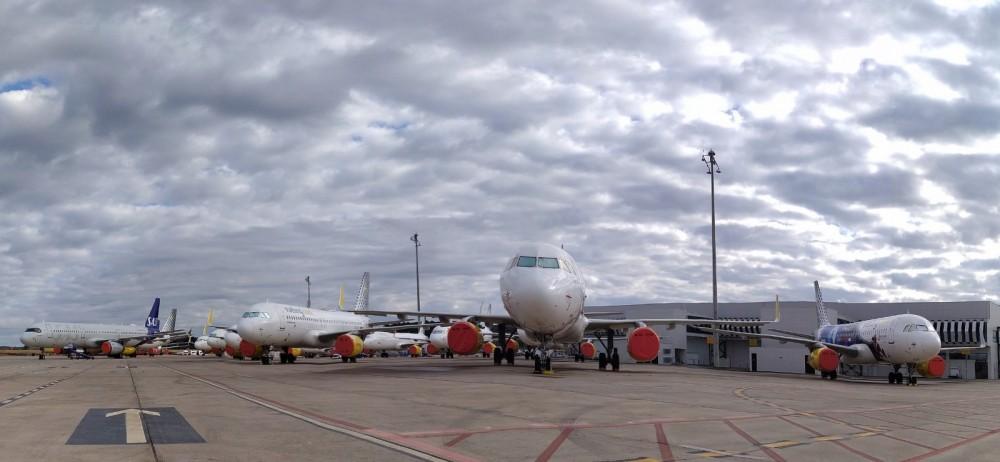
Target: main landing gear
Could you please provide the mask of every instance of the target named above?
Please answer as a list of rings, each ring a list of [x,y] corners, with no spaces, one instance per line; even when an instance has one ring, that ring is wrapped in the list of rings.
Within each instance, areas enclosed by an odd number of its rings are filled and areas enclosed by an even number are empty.
[[[899,370],[902,366],[898,364],[893,364],[894,372],[889,373],[888,379],[890,384],[904,384],[904,376]],[[905,381],[908,386],[917,386],[917,377],[913,376],[913,370],[915,370],[916,366],[915,364],[907,364],[907,375]]]
[[[542,373],[550,374],[552,373],[550,352],[542,348],[537,348],[535,354],[534,368],[533,373],[538,374],[544,374]]]
[[[507,348],[508,337],[506,334],[506,324],[500,323],[497,330],[499,334],[498,351],[495,351],[493,355],[494,365],[501,365],[505,360],[508,365],[514,366],[514,359],[515,355],[514,350]]]
[[[289,348],[283,347],[281,352],[279,356],[281,364],[290,364],[294,363],[296,359],[295,355],[289,352]]]
[[[829,372],[821,371],[821,377],[825,379],[829,378],[831,380],[836,380],[838,375],[837,376],[837,371],[831,371]]]
[[[607,341],[606,343],[602,340],[600,334],[596,335],[598,341],[605,345],[605,352],[612,351],[610,357],[604,352],[600,353],[598,359],[598,365],[600,370],[607,370],[607,366],[611,365],[613,371],[617,372],[620,368],[620,359],[617,348],[614,345],[614,329],[606,329]]]
[[[262,347],[262,351],[260,360],[262,365],[269,365],[271,362],[270,345],[266,345]]]

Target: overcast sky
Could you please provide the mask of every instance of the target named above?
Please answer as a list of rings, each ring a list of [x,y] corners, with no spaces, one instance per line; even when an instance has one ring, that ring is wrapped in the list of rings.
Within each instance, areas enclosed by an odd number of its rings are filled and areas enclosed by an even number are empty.
[[[371,271],[373,308],[415,309],[413,232],[420,233],[421,299],[424,309],[478,311],[482,302],[499,308],[498,273],[522,241],[564,244],[589,278],[589,305],[711,300],[709,180],[699,156],[712,147],[722,167],[717,186],[720,300],[811,299],[811,280],[822,280],[828,299],[850,301],[997,300],[1000,240],[1000,5],[988,2],[828,2],[727,2],[165,2],[1,2],[0,19],[0,344],[17,344],[17,334],[35,320],[142,322],[154,296],[181,312],[180,326],[198,326],[212,307],[220,323],[232,323],[248,305],[266,300],[305,304],[305,275],[312,277],[314,306],[335,305],[342,285],[350,305],[362,272]]]

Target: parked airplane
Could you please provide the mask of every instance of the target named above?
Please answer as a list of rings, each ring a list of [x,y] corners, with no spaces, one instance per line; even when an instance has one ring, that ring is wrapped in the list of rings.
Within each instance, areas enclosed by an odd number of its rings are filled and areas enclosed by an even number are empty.
[[[448,346],[448,333],[451,327],[446,325],[441,325],[433,328],[429,337],[428,350],[428,354],[433,354],[440,353],[442,358],[450,355],[450,350]],[[487,327],[485,323],[480,323],[479,325],[483,338],[484,344],[492,342],[494,333]],[[474,354],[479,353],[474,351],[468,354]]]
[[[811,350],[808,360],[811,367],[820,371],[823,378],[836,379],[839,364],[873,364],[880,363],[892,365],[894,370],[888,377],[889,383],[903,384],[903,375],[899,370],[903,364],[907,366],[907,385],[916,385],[915,372],[925,377],[941,377],[944,373],[945,364],[939,353],[943,351],[970,349],[966,347],[941,348],[941,341],[931,322],[921,316],[912,314],[902,314],[845,324],[832,325],[823,303],[821,290],[818,281],[814,281],[816,304],[819,327],[814,335],[774,330],[777,334],[753,334],[720,329],[698,327],[702,330],[740,336],[771,339],[802,344]]]
[[[212,324],[214,317],[214,310],[209,310],[207,321],[203,329],[203,334],[197,338],[194,344],[194,348],[205,354],[214,354],[221,357],[227,347],[225,336],[228,331],[226,329],[216,328],[211,331],[211,335],[207,331]]]
[[[163,334],[177,334],[185,331],[160,332],[158,315],[160,299],[156,298],[146,319],[145,326],[79,323],[44,322],[28,328],[20,337],[21,342],[27,347],[36,347],[41,349],[40,358],[44,358],[46,348],[58,355],[64,349],[72,351],[79,347],[95,352],[101,352],[110,356],[117,356],[134,354],[136,347]]]
[[[626,339],[627,351],[636,361],[647,362],[657,358],[661,349],[659,337],[649,325],[729,325],[758,326],[777,321],[780,314],[776,308],[775,321],[755,321],[708,319],[589,319],[583,311],[586,294],[584,278],[574,259],[563,249],[545,244],[523,246],[510,260],[500,275],[501,298],[509,315],[420,312],[420,316],[437,317],[442,320],[461,319],[450,326],[447,336],[449,348],[457,354],[473,354],[481,348],[484,339],[481,330],[474,322],[498,323],[499,327],[499,345],[506,346],[507,340],[506,330],[508,326],[516,328],[521,342],[536,347],[535,371],[551,370],[550,356],[551,350],[581,343],[586,332],[607,332],[606,351],[611,352],[610,361],[616,370],[619,358],[614,342],[615,329],[633,329]],[[355,313],[370,315],[394,315],[402,318],[418,315],[410,311],[360,310]],[[505,356],[511,364],[513,356],[503,351],[494,358],[495,363]]]
[[[369,333],[363,340],[363,349],[366,351],[374,351],[381,352],[384,357],[388,351],[396,351],[407,349],[411,355],[419,356],[422,353],[424,346],[428,344],[430,340],[421,327],[417,333],[403,332],[399,332],[377,331]]]

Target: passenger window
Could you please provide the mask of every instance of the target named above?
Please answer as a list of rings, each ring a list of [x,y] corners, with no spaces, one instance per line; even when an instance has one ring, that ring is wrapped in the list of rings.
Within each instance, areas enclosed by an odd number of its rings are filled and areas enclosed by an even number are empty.
[[[543,268],[558,269],[559,265],[557,258],[551,258],[539,257],[537,260],[538,266]]]
[[[521,256],[518,258],[517,265],[519,267],[536,267],[536,257]]]

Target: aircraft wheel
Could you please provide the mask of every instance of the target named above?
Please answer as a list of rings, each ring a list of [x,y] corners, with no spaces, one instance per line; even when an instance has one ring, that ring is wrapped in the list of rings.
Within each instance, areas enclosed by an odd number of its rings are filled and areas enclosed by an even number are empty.
[[[351,362],[349,363],[357,363],[357,357],[351,357],[349,361]]]
[[[888,383],[893,384],[895,383],[895,374],[890,372],[888,375]]]
[[[295,356],[290,354],[288,358],[288,362],[289,364],[293,364],[295,362],[296,358]]]
[[[828,374],[830,380],[836,380],[837,378],[837,373],[838,372],[834,371]]]
[[[546,357],[544,362],[545,368],[546,371],[550,371],[552,370],[551,363],[551,358],[547,357]]]
[[[342,356],[341,357],[342,362],[347,363],[349,360],[349,358]]]
[[[540,374],[542,371],[541,359],[539,357],[535,357],[534,362],[534,369],[533,373],[538,374]]]
[[[270,363],[270,358],[268,354],[265,354],[261,356],[261,364],[264,365],[269,365]]]
[[[608,363],[606,354],[602,352],[601,354],[600,352],[598,359],[599,369],[602,370],[606,370],[607,366]]]

